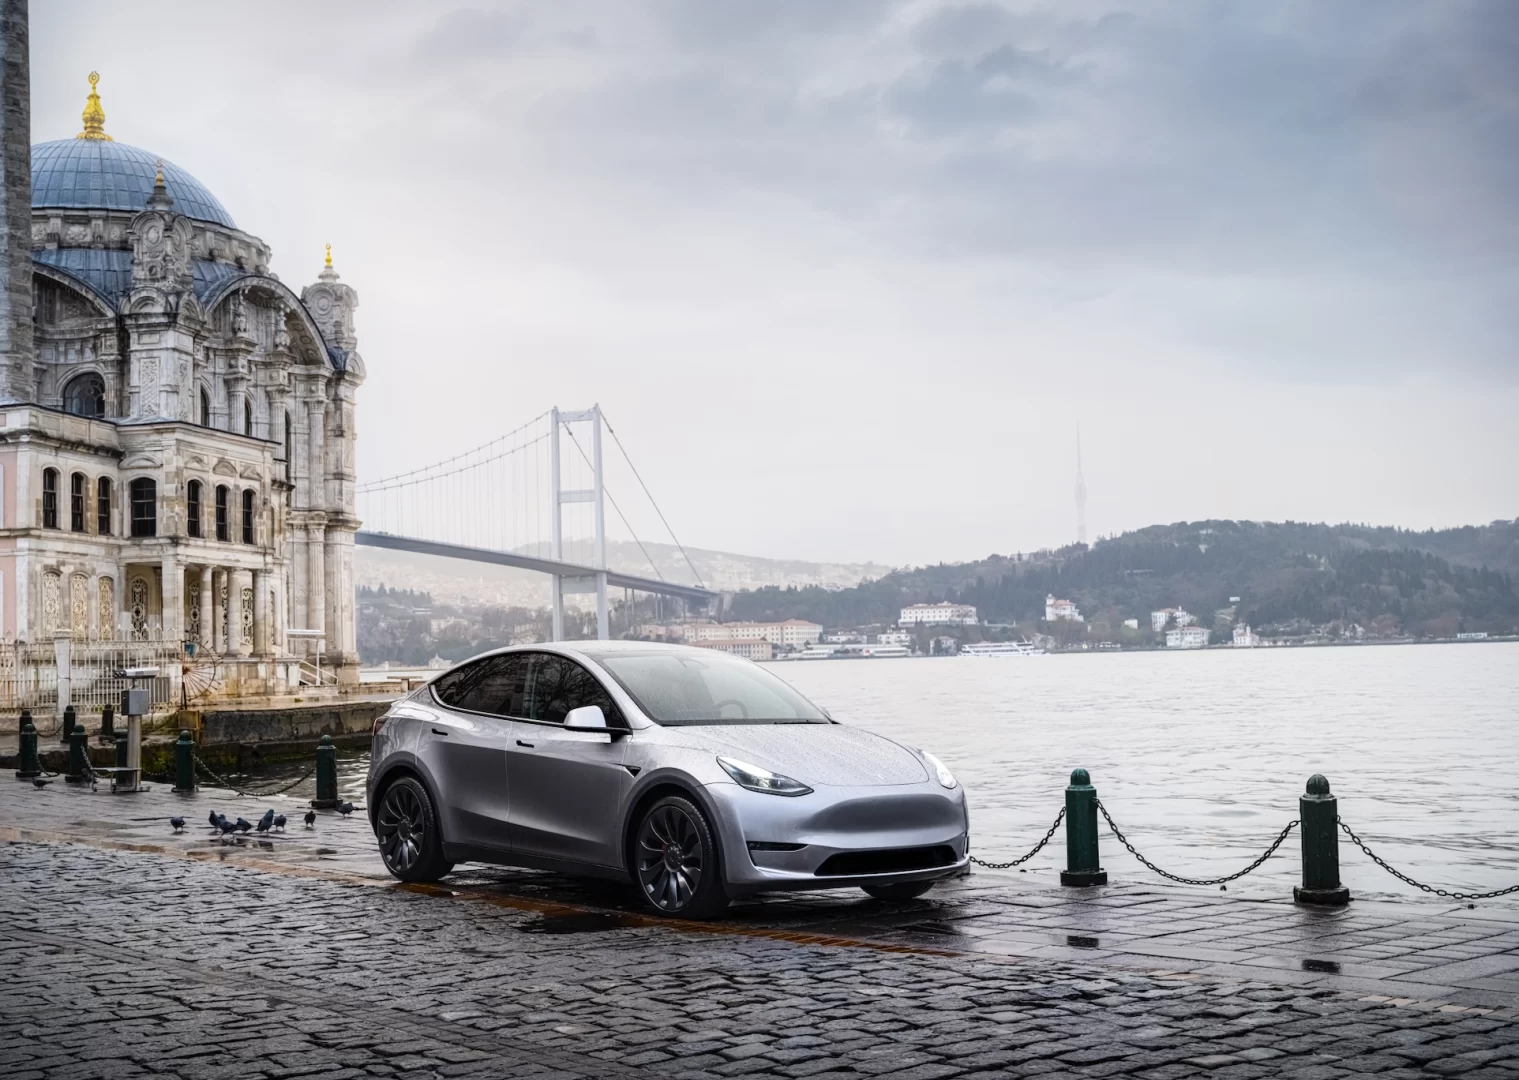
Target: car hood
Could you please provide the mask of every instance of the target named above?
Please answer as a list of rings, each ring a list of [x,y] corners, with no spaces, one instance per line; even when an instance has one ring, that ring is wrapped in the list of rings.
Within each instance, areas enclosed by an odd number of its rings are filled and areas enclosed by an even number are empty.
[[[663,728],[669,742],[732,757],[786,775],[809,785],[854,786],[903,785],[927,781],[928,774],[920,759],[906,748],[886,738],[861,729],[835,724],[785,724],[777,725],[723,725]]]

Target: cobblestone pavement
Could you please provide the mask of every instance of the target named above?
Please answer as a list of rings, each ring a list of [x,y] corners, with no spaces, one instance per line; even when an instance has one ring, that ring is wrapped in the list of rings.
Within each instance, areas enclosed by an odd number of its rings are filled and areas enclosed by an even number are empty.
[[[1327,989],[1072,965],[1041,959],[1015,961],[791,942],[773,936],[697,933],[602,912],[526,910],[509,902],[348,883],[269,870],[72,845],[13,842],[0,847],[0,943],[8,958],[0,1073],[14,1079],[155,1075],[203,1078],[410,1076],[590,1077],[631,1075],[914,1078],[1015,1076],[1296,1077],[1463,1075],[1478,1080],[1519,1078],[1519,1022],[1511,1012],[1377,1000]]]

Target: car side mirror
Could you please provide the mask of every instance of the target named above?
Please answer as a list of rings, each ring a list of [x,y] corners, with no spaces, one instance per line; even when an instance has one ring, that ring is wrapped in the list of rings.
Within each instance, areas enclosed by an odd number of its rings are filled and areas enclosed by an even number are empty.
[[[599,705],[587,705],[572,709],[566,715],[563,727],[571,729],[606,731],[608,727],[605,714]]]

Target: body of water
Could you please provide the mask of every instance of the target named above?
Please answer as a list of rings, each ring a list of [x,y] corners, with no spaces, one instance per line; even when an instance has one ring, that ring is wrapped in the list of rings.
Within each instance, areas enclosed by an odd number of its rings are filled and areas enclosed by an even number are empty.
[[[972,806],[973,851],[998,862],[1027,851],[1054,821],[1072,768],[1088,768],[1100,797],[1136,847],[1163,868],[1188,877],[1216,877],[1244,867],[1298,814],[1297,799],[1313,772],[1328,776],[1346,822],[1389,862],[1421,881],[1465,892],[1519,885],[1519,643],[1082,654],[990,659],[957,658],[796,662],[770,667],[841,720],[929,750],[946,762],[965,786]],[[1406,887],[1341,839],[1342,881],[1360,898],[1441,901]],[[1247,896],[1287,896],[1301,874],[1296,834],[1268,864],[1228,888]],[[1114,879],[1161,881],[1137,863],[1104,828],[1100,840],[1103,865]],[[1053,882],[1064,863],[1063,832],[1026,866],[1029,873]],[[361,801],[367,754],[343,756],[341,784],[346,796]],[[298,774],[299,769],[270,770],[258,782]],[[1519,909],[1519,894],[1487,903]]]

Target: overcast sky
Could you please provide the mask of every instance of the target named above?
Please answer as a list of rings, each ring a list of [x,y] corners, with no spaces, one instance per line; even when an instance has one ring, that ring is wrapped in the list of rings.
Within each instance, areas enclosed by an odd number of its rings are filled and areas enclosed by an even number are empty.
[[[1519,4],[1506,0],[1166,3],[1089,0],[958,4],[840,0],[654,0],[650,2],[133,4],[32,2],[33,141],[75,135],[91,69],[99,69],[107,132],[194,172],[243,227],[274,246],[274,271],[298,289],[319,271],[323,242],[362,301],[356,324],[369,373],[358,413],[361,480],[424,464],[510,429],[550,407],[602,403],[685,542],[761,555],[935,563],[1072,541],[1077,422],[1081,425],[1091,535],[1201,517],[1364,521],[1424,528],[1519,515]]]

